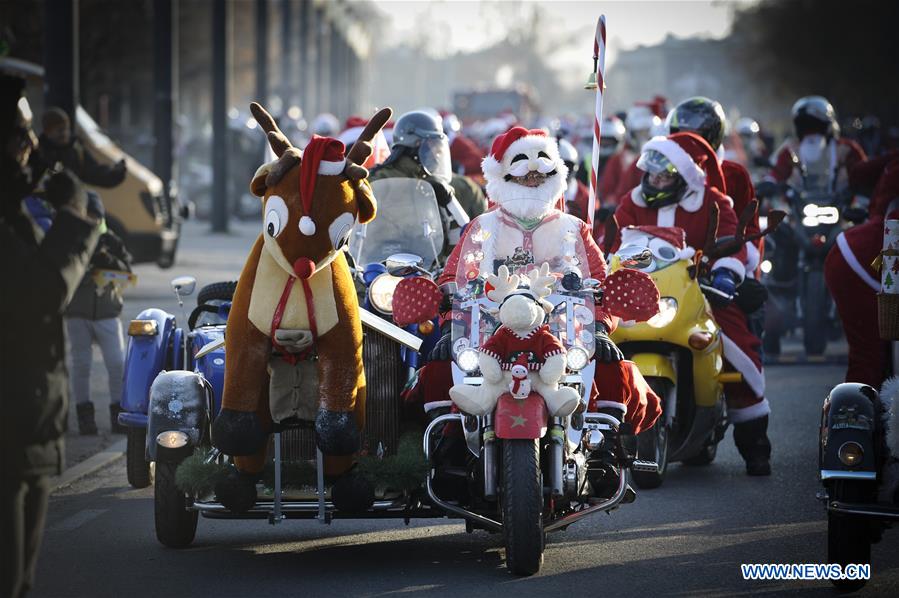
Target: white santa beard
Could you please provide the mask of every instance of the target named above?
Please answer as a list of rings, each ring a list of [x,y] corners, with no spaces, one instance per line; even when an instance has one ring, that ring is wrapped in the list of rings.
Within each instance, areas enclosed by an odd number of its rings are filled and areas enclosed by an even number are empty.
[[[580,234],[580,220],[568,214],[561,214],[558,218],[542,223],[533,230],[533,247],[534,262],[537,267],[544,262],[551,262],[567,251],[575,252]],[[523,233],[517,228],[504,224],[496,212],[489,212],[479,217],[480,225],[491,233],[485,245],[486,263],[492,264],[494,259],[502,259],[512,256],[518,248],[523,246]],[[585,278],[588,274],[589,268],[587,263],[577,265]]]
[[[558,171],[537,187],[528,187],[511,181],[507,181],[500,177],[488,181],[486,188],[489,198],[515,217],[522,219],[533,219],[544,215],[554,208],[556,200],[564,193],[566,185],[565,180]]]

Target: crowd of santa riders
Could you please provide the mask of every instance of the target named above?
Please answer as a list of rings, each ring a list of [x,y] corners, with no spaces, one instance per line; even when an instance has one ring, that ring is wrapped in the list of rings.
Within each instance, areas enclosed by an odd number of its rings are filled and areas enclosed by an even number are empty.
[[[768,211],[788,205],[784,198],[814,186],[844,199],[838,202],[840,232],[829,240],[822,274],[830,294],[830,323],[847,338],[849,353],[846,380],[878,386],[890,375],[889,345],[878,337],[876,294],[881,288],[872,263],[880,251],[885,219],[899,212],[899,142],[872,117],[852,118],[841,127],[834,108],[824,96],[800,97],[791,108],[792,132],[779,141],[758,122],[749,117],[728,118],[726,108],[712,98],[697,96],[673,104],[660,95],[602,120],[592,232],[588,232],[597,247],[615,250],[620,239],[604,239],[605,231],[644,225],[681,228],[689,246],[700,250],[706,242],[709,217],[716,206],[719,237],[737,234],[741,221],[748,237],[764,228]],[[490,178],[482,169],[518,138],[542,134],[568,170],[558,207],[588,222],[590,172],[594,168],[592,116],[521,124],[512,113],[464,124],[454,113],[425,109],[403,114],[386,133],[386,150],[372,170],[372,178],[399,176],[424,177],[432,184],[442,207],[453,193],[471,218],[503,207],[490,197]],[[727,367],[742,374],[740,382],[725,384],[728,419],[733,426],[735,443],[750,475],[769,475],[771,446],[767,433],[770,407],[765,395],[764,363],[777,360],[781,341],[763,343],[766,327],[784,315],[765,309],[774,243],[762,237],[746,244],[739,252],[712,263],[710,282],[716,293],[711,307],[724,336]],[[410,396],[422,403],[446,399],[440,395],[450,384],[448,368],[424,367]],[[430,365],[448,362],[449,343],[439,343],[430,357]],[[609,339],[612,348],[597,359],[620,369],[621,354]],[[802,325],[781,333],[797,342],[791,350],[802,356]],[[443,255],[453,261],[451,251],[465,231],[449,235]],[[452,215],[444,209],[448,230],[455,226]],[[786,220],[799,221],[804,215],[792,212]],[[618,227],[607,229],[608,220],[614,217]],[[615,395],[606,404],[627,401]],[[617,323],[606,324],[609,334]]]

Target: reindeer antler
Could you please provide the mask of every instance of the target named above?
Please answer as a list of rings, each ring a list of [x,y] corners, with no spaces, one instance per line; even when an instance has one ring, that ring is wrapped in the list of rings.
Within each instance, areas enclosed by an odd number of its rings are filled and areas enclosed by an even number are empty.
[[[498,303],[502,301],[507,295],[518,288],[520,280],[519,274],[511,275],[506,265],[500,265],[496,275],[488,275],[486,282],[494,288],[487,292],[487,298]]]
[[[367,177],[368,173],[367,169],[361,166],[371,154],[373,150],[371,141],[384,126],[392,115],[392,109],[388,107],[380,110],[370,119],[347,155],[347,162],[343,173],[352,180],[357,181]]]
[[[528,273],[529,285],[529,289],[539,297],[543,298],[550,295],[555,285],[555,278],[550,272],[550,268],[548,263],[544,261],[539,270],[535,268]]]
[[[300,150],[292,146],[289,140],[280,130],[271,115],[259,104],[251,101],[250,109],[256,121],[266,133],[268,141],[278,160],[270,167],[264,183],[270,188],[279,182],[288,171],[300,162],[302,154]]]
[[[608,255],[617,240],[619,232],[619,226],[615,213],[609,215],[605,223],[605,229],[603,243],[603,252]]]

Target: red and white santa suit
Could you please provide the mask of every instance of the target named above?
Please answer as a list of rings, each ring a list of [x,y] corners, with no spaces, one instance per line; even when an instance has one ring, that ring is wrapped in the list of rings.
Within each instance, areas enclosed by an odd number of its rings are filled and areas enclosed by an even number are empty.
[[[560,157],[556,143],[541,130],[527,130],[521,127],[514,127],[496,139],[482,166],[487,182],[487,194],[497,207],[474,219],[468,226],[461,242],[454,248],[437,283],[445,289],[467,274],[466,269],[473,267],[463,251],[474,243],[480,243],[479,263],[490,265],[496,260],[510,257],[521,250],[530,254],[535,265],[555,260],[575,245],[583,250],[591,277],[601,281],[606,277],[606,262],[585,221],[555,209],[566,187],[567,169]],[[594,397],[594,406],[614,406],[625,411],[625,419],[638,431],[651,427],[661,412],[660,400],[651,390],[632,362],[622,361],[609,363],[597,362],[594,379],[598,397]],[[547,176],[540,186],[526,186],[510,179],[529,173],[541,172]],[[603,324],[610,333],[617,325],[617,319],[598,306],[595,311],[596,323]],[[484,237],[482,242],[471,237]]]
[[[474,142],[460,133],[453,133],[450,145],[450,153],[452,162],[462,167],[461,174],[480,181],[482,177],[481,162],[484,156],[482,151]]]
[[[561,343],[550,331],[548,326],[544,325],[535,329],[522,338],[509,328],[502,326],[480,347],[480,351],[489,355],[498,361],[503,371],[510,371],[520,358],[524,358],[522,365],[526,365],[527,369],[531,371],[538,371],[549,357],[563,353],[564,349]]]
[[[739,219],[748,204],[755,198],[755,190],[749,172],[744,166],[737,162],[725,159],[720,162],[725,182],[725,188],[721,190],[732,199],[734,211]],[[746,246],[747,255],[746,264],[746,275],[754,278],[763,256],[764,240],[761,238],[754,241],[747,241]],[[746,227],[746,235],[752,235],[758,233],[760,229],[757,211]]]
[[[794,139],[787,139],[772,157],[773,168],[765,178],[770,181],[789,184],[796,188],[803,188],[802,175],[798,166],[800,162],[805,163],[808,170],[826,172],[831,189],[837,191],[845,189],[849,184],[849,171],[858,164],[866,160],[865,152],[855,141],[842,138],[830,138],[822,151],[805,151],[801,143]]]
[[[846,381],[863,383],[879,388],[888,372],[889,343],[881,340],[879,335],[876,294],[881,291],[880,274],[874,270],[872,263],[882,250],[885,218],[899,219],[899,156],[894,155],[887,158],[877,158],[858,165],[853,171],[867,171],[865,175],[875,177],[880,172],[871,200],[868,220],[839,234],[825,261],[825,281],[837,307],[849,347]]]
[[[678,203],[658,208],[650,208],[644,200],[641,187],[637,186],[621,200],[615,214],[619,227],[646,225],[668,227],[675,226],[685,230],[687,246],[700,250],[705,246],[711,206],[716,204],[719,212],[718,237],[736,234],[738,222],[731,198],[719,191],[725,184],[718,160],[710,146],[699,136],[687,131],[664,137],[654,137],[644,147],[644,151],[656,150],[668,158],[687,183],[687,191]],[[725,307],[712,308],[722,332],[726,369],[735,370],[742,374],[743,382],[725,385],[729,420],[737,424],[766,416],[771,410],[765,395],[765,382],[760,352],[761,342],[748,328],[745,314],[732,302]],[[733,272],[738,281],[742,281],[746,271],[746,247],[734,255],[720,258],[712,264],[712,269],[725,268]]]

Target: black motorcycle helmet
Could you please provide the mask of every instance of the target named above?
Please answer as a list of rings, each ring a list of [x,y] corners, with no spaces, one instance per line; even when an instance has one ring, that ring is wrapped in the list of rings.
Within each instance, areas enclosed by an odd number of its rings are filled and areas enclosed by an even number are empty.
[[[722,105],[718,102],[702,96],[696,96],[685,100],[680,103],[668,114],[667,123],[670,133],[685,132],[693,132],[704,138],[716,152],[723,142],[725,131],[725,115]]]
[[[656,209],[666,206],[675,204],[682,199],[687,189],[687,183],[667,157],[655,150],[648,150],[643,153],[637,163],[637,167],[644,171],[641,183],[641,191],[643,199],[648,207]]]

